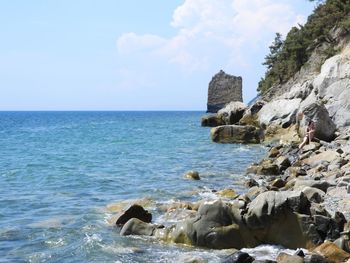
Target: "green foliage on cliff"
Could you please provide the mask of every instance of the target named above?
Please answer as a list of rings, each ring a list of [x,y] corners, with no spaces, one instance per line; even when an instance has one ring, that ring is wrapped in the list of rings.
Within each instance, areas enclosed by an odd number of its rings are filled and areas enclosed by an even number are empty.
[[[312,15],[309,16],[305,26],[300,25],[291,29],[287,35],[285,40],[283,41],[280,34],[277,33],[274,41],[270,47],[270,54],[266,56],[263,65],[267,65],[267,71],[259,83],[258,90],[262,95],[274,85],[284,83],[294,75],[308,60],[314,49],[321,44],[326,42],[330,44],[330,48],[325,51],[327,56],[335,55],[334,44],[334,39],[329,35],[332,28],[342,28],[350,31],[350,0],[328,0],[319,2],[320,3],[315,9]]]

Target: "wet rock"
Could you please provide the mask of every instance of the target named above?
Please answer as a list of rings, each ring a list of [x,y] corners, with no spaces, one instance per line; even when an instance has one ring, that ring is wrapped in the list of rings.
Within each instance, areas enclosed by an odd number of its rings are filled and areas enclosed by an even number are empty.
[[[140,205],[134,204],[122,212],[118,214],[118,215],[116,218],[116,222],[115,224],[119,226],[124,225],[128,220],[132,218],[136,218],[142,221],[147,223],[151,222],[152,218],[152,214],[150,213],[141,206]]]
[[[284,156],[281,156],[277,158],[275,162],[278,166],[280,170],[285,170],[292,165],[291,164],[291,163],[288,157]]]
[[[136,218],[131,218],[131,219],[127,221],[124,225],[121,230],[120,235],[124,236],[129,235],[141,235],[152,236],[157,226],[156,226],[152,224],[146,223]]]
[[[259,186],[259,183],[255,180],[251,178],[247,180],[244,184],[246,188],[250,188],[254,186]]]
[[[322,244],[314,249],[313,252],[315,252],[325,257],[328,263],[338,263],[343,262],[350,258],[350,254],[343,250],[333,243],[328,241],[327,241]]]
[[[222,120],[221,116],[220,116],[217,114],[214,114],[210,115],[206,115],[201,118],[201,126],[206,127],[214,127],[218,126],[223,125],[225,124],[224,120]]]
[[[234,253],[225,258],[220,262],[225,263],[252,263],[254,260],[254,258],[252,257],[247,253],[240,251],[238,251]]]
[[[232,189],[226,189],[222,190],[218,192],[217,191],[217,196],[218,194],[221,198],[222,197],[233,199],[238,197],[238,194]]]
[[[242,222],[239,209],[226,205],[220,201],[217,201],[211,204],[203,204],[199,209],[197,217],[180,222],[170,229],[166,239],[172,242],[218,249],[231,248],[235,248],[239,249],[248,246],[256,246],[256,241]]]
[[[219,143],[260,143],[261,134],[260,130],[253,126],[228,125],[223,125],[225,126],[219,126],[211,129],[211,137],[212,141]]]
[[[196,171],[189,171],[185,173],[185,178],[196,180],[200,180],[200,177],[198,172]]]

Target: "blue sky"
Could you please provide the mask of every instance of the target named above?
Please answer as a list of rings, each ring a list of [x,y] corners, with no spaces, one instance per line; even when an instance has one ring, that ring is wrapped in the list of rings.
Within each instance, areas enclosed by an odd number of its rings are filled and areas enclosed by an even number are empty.
[[[0,0],[0,110],[205,110],[208,84],[212,76],[221,69],[230,74],[243,76],[243,94],[246,103],[256,95],[257,83],[266,69],[261,65],[276,32],[286,33],[292,25],[304,22],[313,9],[313,4],[305,0],[175,0],[171,1],[157,0],[140,1],[98,0],[35,0],[31,1],[17,0],[6,1]]]

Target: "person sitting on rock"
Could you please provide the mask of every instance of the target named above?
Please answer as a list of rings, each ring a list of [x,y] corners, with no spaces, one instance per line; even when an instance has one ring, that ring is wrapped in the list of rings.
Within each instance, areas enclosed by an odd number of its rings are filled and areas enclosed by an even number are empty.
[[[299,150],[301,149],[307,144],[311,143],[312,139],[313,140],[316,129],[314,120],[310,120],[306,129],[306,134],[302,142],[299,146]]]

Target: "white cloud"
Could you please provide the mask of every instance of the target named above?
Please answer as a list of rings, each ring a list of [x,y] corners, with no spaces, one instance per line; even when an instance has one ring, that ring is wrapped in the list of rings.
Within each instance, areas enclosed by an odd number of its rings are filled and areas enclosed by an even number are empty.
[[[254,48],[258,45],[266,45],[271,39],[271,33],[279,32],[283,34],[287,33],[291,26],[304,22],[305,18],[297,14],[293,7],[293,2],[284,0],[277,2],[273,0],[223,0],[219,1],[205,0],[185,0],[183,4],[176,8],[173,14],[171,25],[178,30],[177,34],[171,38],[166,39],[160,36],[150,34],[142,35],[138,35],[134,33],[127,33],[119,37],[117,43],[119,54],[129,54],[136,51],[151,52],[158,56],[166,58],[169,63],[174,63],[189,70],[204,70],[217,56],[215,49],[227,52],[227,57],[226,65],[238,57],[242,56],[243,48],[247,49]]]
[[[144,82],[134,81],[134,75],[130,75],[130,85],[128,85],[128,76],[123,76],[123,86],[139,85],[145,89],[149,89],[150,85],[170,89],[169,84],[183,86],[191,85],[203,89],[212,75],[222,69],[231,74],[244,76],[244,96],[250,99],[255,96],[257,83],[265,70],[261,64],[275,33],[279,32],[285,35],[292,26],[304,23],[307,18],[296,11],[296,0],[216,0],[184,0],[184,2],[174,10],[172,18],[169,23],[175,30],[175,34],[171,37],[152,34],[139,35],[135,33],[125,33],[118,38],[117,43],[119,59],[129,65],[121,65],[125,67],[131,66],[135,75],[144,75]],[[197,79],[203,79],[202,83],[188,84],[194,79],[195,74]],[[146,81],[152,84],[147,85]]]

